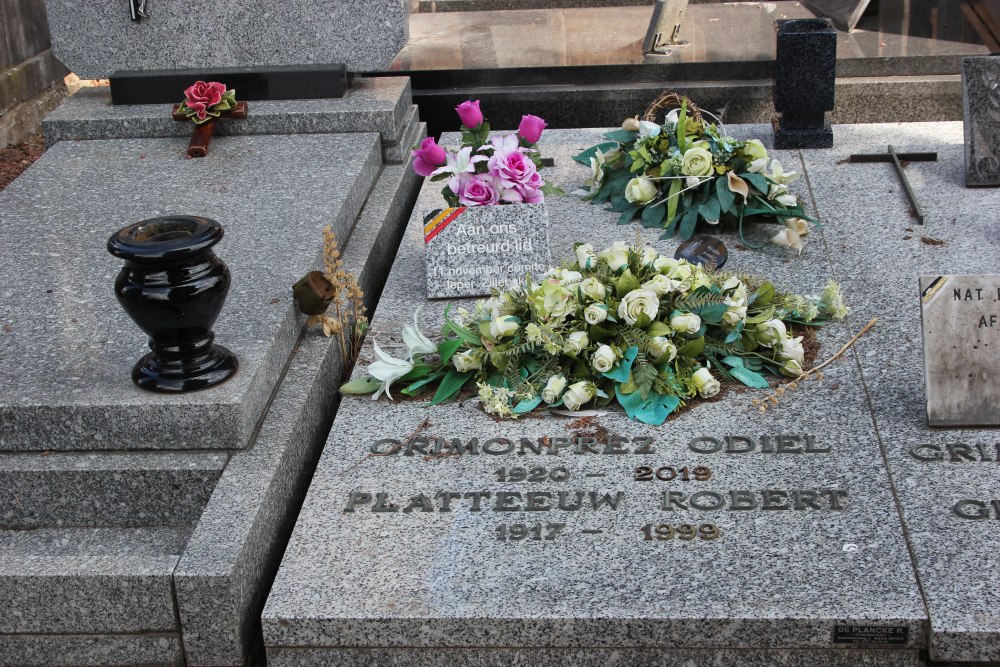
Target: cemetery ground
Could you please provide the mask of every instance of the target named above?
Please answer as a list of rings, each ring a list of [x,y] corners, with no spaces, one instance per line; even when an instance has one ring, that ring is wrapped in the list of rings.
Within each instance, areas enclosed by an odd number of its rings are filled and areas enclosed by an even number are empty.
[[[40,133],[21,143],[0,149],[0,191],[16,178],[45,152],[44,138]]]

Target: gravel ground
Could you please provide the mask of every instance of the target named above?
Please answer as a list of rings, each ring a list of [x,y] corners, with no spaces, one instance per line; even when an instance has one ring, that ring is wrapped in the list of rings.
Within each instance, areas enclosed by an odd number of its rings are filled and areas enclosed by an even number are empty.
[[[40,133],[19,144],[0,149],[0,190],[2,190],[41,156],[45,150],[43,137]]]

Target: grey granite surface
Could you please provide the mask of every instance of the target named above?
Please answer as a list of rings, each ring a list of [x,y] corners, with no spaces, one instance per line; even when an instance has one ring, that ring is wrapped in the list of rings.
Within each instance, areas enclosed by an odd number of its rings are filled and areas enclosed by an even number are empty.
[[[1000,568],[1000,523],[989,502],[1000,497],[996,428],[928,429],[926,422],[919,304],[921,275],[996,273],[1000,255],[1000,237],[994,212],[1000,207],[1000,191],[964,189],[963,131],[960,122],[838,127],[838,144],[830,151],[802,151],[834,266],[857,324],[878,316],[879,324],[859,342],[854,355],[860,364],[904,520],[930,617],[930,658],[943,661],[1000,661],[1000,590],[990,573]],[[905,169],[926,216],[926,224],[920,227],[909,214],[909,204],[889,165],[844,164],[848,153],[880,151],[890,141],[899,151],[938,151],[938,162],[910,163]],[[954,513],[961,500],[985,504],[959,506],[965,515],[991,511],[989,519],[965,519]]]
[[[543,655],[538,648],[814,650],[834,661],[855,657],[851,646],[832,641],[837,623],[892,626],[907,634],[903,643],[876,655],[915,665],[915,650],[927,644],[926,618],[857,365],[843,360],[830,366],[824,380],[785,394],[778,409],[761,415],[750,403],[759,392],[730,391],[719,401],[696,404],[659,428],[630,422],[614,408],[592,422],[548,416],[497,423],[479,410],[473,400],[430,409],[423,400],[392,403],[357,396],[344,399],[263,614],[264,641],[280,664],[344,664],[346,649],[481,648],[489,656],[467,664],[499,664],[499,648],[522,647],[537,664],[563,664],[561,655]],[[439,331],[444,303],[428,303],[420,276],[424,265],[420,210],[440,205],[436,187],[425,185],[373,321],[366,348],[374,339],[389,353],[401,354],[400,330],[421,303],[420,325],[426,333]],[[373,457],[371,449],[379,439],[466,438],[567,438],[593,436],[653,439],[650,452],[618,455],[533,454],[437,456],[418,453]],[[602,246],[638,235],[663,253],[672,254],[677,240],[659,240],[657,231],[613,224],[618,217],[571,196],[549,201],[553,260],[570,260],[576,239]],[[742,249],[730,233],[721,236],[731,249],[729,269],[765,274],[780,288],[815,294],[832,275],[822,232],[814,231],[801,257],[774,246],[755,252]],[[661,509],[663,491],[727,498],[732,491],[749,491],[761,502],[765,490],[824,491],[842,500],[796,511]],[[619,508],[504,513],[495,511],[498,493],[581,491],[586,496],[622,493]],[[539,147],[557,162],[543,177],[573,191],[588,174],[569,157],[601,139],[598,130],[547,131]],[[365,502],[345,513],[352,493],[387,493],[389,501],[405,507],[420,492],[432,497],[439,492],[493,493],[476,512],[468,498],[454,501],[450,512],[404,512],[373,512]],[[717,540],[646,542],[639,529],[646,524],[715,523],[723,533]],[[710,466],[713,477],[705,482],[650,483],[633,481],[636,466]],[[564,522],[564,531],[553,540],[497,541],[498,524]],[[497,481],[497,469],[514,466],[565,467],[570,480],[535,484]],[[778,454],[761,451],[760,437],[773,434],[814,435],[821,453]],[[759,443],[747,454],[695,452],[700,438],[743,434]],[[821,354],[829,354],[848,339],[858,323],[853,319],[820,330]],[[771,139],[766,126],[731,127],[734,136]],[[796,152],[776,152],[787,169],[802,169]],[[792,189],[808,198],[807,183],[798,181]],[[373,360],[367,348],[359,366]]]
[[[195,524],[200,516],[216,482],[228,460],[227,454],[196,453],[158,453],[106,454],[0,454],[0,529],[20,529],[50,526],[95,526],[106,525],[129,526]]]
[[[559,649],[523,649],[511,648],[489,649],[350,649],[328,650],[284,648],[268,651],[270,667],[412,667],[417,664],[423,667],[534,667],[540,664],[547,664],[580,667],[661,667],[665,665],[682,665],[686,667],[915,667],[921,664],[915,651],[890,652],[875,650],[812,651],[779,649],[771,650],[712,650],[605,648]]]
[[[260,612],[320,451],[336,405],[335,391],[345,372],[339,346],[314,328],[299,342],[287,373],[252,448],[233,456],[180,561],[174,575],[187,659],[191,665],[240,665],[260,647]],[[345,268],[358,276],[368,307],[373,309],[420,183],[408,163],[384,168],[354,226],[342,256]]]
[[[128,633],[178,630],[173,594],[172,573],[190,533],[190,526],[129,529],[52,529],[0,532],[0,605],[6,611],[0,618],[0,635],[32,633]]]
[[[341,238],[348,235],[378,173],[381,164],[378,138],[373,132],[338,135],[251,136],[216,139],[207,159],[184,159],[185,141],[170,138],[59,143],[0,194],[0,327],[0,451],[175,449],[236,449],[244,447],[263,410],[304,319],[293,306],[287,287],[316,262],[323,227],[331,225]],[[104,250],[107,238],[120,227],[152,216],[178,213],[204,215],[220,220],[227,234],[215,250],[232,271],[232,287],[215,329],[216,341],[234,351],[242,362],[238,375],[213,390],[179,395],[150,394],[135,387],[129,377],[131,366],[147,351],[145,338],[112,297],[113,280],[121,264]]]
[[[203,3],[191,0],[149,1],[147,18],[131,22],[127,2],[78,2],[74,0],[46,0],[53,49],[61,61],[82,78],[105,78],[116,70],[132,71],[224,67],[244,67],[251,70],[256,66],[343,63],[352,71],[383,69],[403,46],[408,38],[408,14],[406,0],[294,0],[278,3],[267,0]]]
[[[965,139],[966,186],[1000,186],[1000,116],[1000,93],[997,88],[1000,83],[1000,57],[993,56],[963,57],[962,70],[963,92],[963,112]]]
[[[400,164],[409,161],[412,151],[426,135],[426,130],[421,133],[420,125],[419,110],[416,105],[412,105],[398,137],[390,142],[383,142],[382,148],[383,152],[383,161],[387,164]]]
[[[249,102],[248,118],[237,121],[219,121],[214,135],[225,136],[271,134],[319,134],[349,132],[378,132],[383,145],[399,142],[401,135],[410,128],[409,122],[412,111],[410,81],[408,77],[359,77],[354,80],[347,95],[343,98],[293,101],[282,100]],[[48,147],[65,140],[158,137],[189,137],[192,123],[173,121],[170,114],[171,105],[112,105],[109,88],[88,88],[79,91],[46,117],[43,125]],[[183,98],[183,91],[178,91],[178,102]]]
[[[127,635],[61,634],[39,635],[0,635],[0,667],[176,667],[182,663],[183,655],[180,637],[175,633],[147,633]]]

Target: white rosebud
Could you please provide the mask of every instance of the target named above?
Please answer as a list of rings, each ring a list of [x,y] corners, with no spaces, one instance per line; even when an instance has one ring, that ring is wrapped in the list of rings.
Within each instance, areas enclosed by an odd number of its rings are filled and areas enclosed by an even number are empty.
[[[618,314],[628,325],[634,326],[642,314],[646,315],[650,321],[655,320],[659,306],[659,297],[655,292],[645,289],[638,289],[628,292],[619,304]]]
[[[611,370],[617,361],[617,356],[613,348],[605,344],[599,347],[591,356],[591,364],[594,370],[600,373],[604,373]]]
[[[719,381],[715,379],[707,368],[701,367],[693,374],[692,379],[699,394],[703,398],[711,398],[718,394],[721,388]]]
[[[606,288],[602,282],[594,276],[581,281],[580,288],[583,296],[592,301],[603,301],[606,296]]]
[[[734,327],[744,320],[747,314],[747,307],[733,304],[729,307],[722,317],[723,322],[728,325]]]
[[[767,347],[771,347],[786,337],[786,326],[782,320],[775,318],[758,324],[756,328],[757,334],[756,339],[759,344]]]
[[[602,303],[594,303],[587,307],[584,312],[584,317],[588,324],[595,325],[602,323],[608,318],[608,310],[606,305]]]
[[[688,188],[694,188],[698,186],[701,182],[702,178],[695,176],[688,176],[685,180],[685,186]]]
[[[658,253],[653,249],[648,247],[643,250],[641,258],[641,264],[644,266],[651,266],[655,260],[659,257],[659,253]]]
[[[638,131],[640,127],[638,119],[635,117],[629,117],[624,120],[621,126],[623,130],[628,131]]]
[[[466,372],[481,369],[481,361],[474,350],[467,350],[453,355],[452,360],[454,367],[460,372]]]
[[[563,352],[571,355],[575,355],[581,352],[589,343],[589,336],[587,332],[583,331],[574,331],[568,336],[563,348]]]
[[[569,386],[563,395],[563,401],[566,408],[571,411],[576,411],[596,395],[596,388],[593,383],[586,381],[580,381]]]
[[[804,370],[799,362],[793,359],[789,359],[781,366],[780,372],[787,377],[798,377],[804,374]]]
[[[555,403],[562,394],[567,384],[567,379],[561,374],[550,376],[541,394],[542,400],[548,404]]]
[[[580,269],[583,270],[595,268],[597,263],[597,258],[594,252],[594,248],[590,243],[578,245],[575,249],[578,263]]]
[[[658,274],[648,281],[642,284],[641,288],[655,293],[659,296],[672,292],[680,285],[680,281],[675,281],[664,275]]]
[[[613,272],[617,272],[627,267],[629,247],[622,241],[617,241],[609,247],[597,254],[597,256],[605,261]]]
[[[568,270],[562,269],[560,275],[560,282],[565,285],[578,283],[584,279],[581,273],[577,271]]]
[[[697,333],[701,327],[701,319],[697,314],[689,313],[675,314],[670,321],[670,326],[677,331],[690,334]]]
[[[802,343],[803,337],[799,337],[793,338],[789,336],[784,338],[780,341],[780,348],[777,356],[781,361],[792,360],[797,361],[800,365],[804,363],[804,350]]]
[[[489,331],[490,335],[493,339],[498,340],[507,336],[512,335],[518,331],[519,324],[514,317],[501,317],[492,319],[489,326]]]
[[[643,177],[635,177],[628,182],[625,191],[625,197],[628,202],[643,205],[649,203],[660,193],[656,182],[651,179]]]
[[[676,357],[677,351],[676,347],[668,338],[661,336],[650,338],[647,345],[647,353],[651,355],[655,361],[662,361],[666,356],[666,361],[673,361]]]
[[[653,262],[653,268],[661,273],[668,274],[678,265],[679,260],[661,255]]]

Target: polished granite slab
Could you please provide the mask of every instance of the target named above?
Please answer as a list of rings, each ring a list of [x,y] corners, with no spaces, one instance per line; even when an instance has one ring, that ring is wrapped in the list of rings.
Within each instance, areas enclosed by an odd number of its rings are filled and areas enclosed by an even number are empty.
[[[396,402],[345,397],[265,608],[262,621],[270,665],[424,664],[433,665],[567,664],[598,665],[621,659],[631,664],[739,665],[918,665],[930,629],[859,366],[852,355],[830,366],[824,380],[785,394],[777,408],[762,415],[750,402],[757,394],[730,390],[719,401],[698,403],[658,428],[630,422],[617,409],[590,420],[545,416],[498,423],[478,409],[474,399],[430,409],[423,400]],[[413,215],[368,335],[390,354],[403,352],[399,329],[413,318],[416,305],[424,332],[439,331],[444,304],[426,302],[423,246],[420,214]],[[573,241],[588,240],[599,246],[639,236],[661,252],[672,253],[678,240],[660,240],[655,230],[617,226],[613,215],[572,196],[548,199],[553,260],[570,260]],[[833,273],[825,232],[816,231],[800,256],[775,246],[752,252],[725,234],[731,253],[727,269],[765,274],[783,288],[816,293]],[[570,192],[581,184],[588,172],[569,157],[601,138],[597,130],[547,131],[539,146],[557,165],[542,175]],[[643,525],[715,525],[722,533],[715,539],[645,541]],[[635,473],[640,466],[709,467],[708,480],[640,481]],[[820,330],[821,356],[833,353],[864,323],[864,315]],[[514,467],[537,468],[539,481],[511,481],[507,476]],[[735,136],[771,137],[766,126],[731,127]],[[787,169],[803,170],[797,151],[775,151]],[[538,539],[510,540],[510,529],[520,524],[539,533]],[[416,210],[436,204],[437,188],[427,184]],[[809,202],[807,180],[793,186]],[[771,437],[791,438],[779,453]],[[366,345],[361,365],[373,359]]]
[[[0,451],[240,449],[245,447],[283,371],[304,319],[293,306],[289,286],[314,265],[321,249],[323,227],[331,225],[341,238],[346,238],[382,166],[377,133],[337,135],[255,136],[217,138],[205,159],[185,159],[185,139],[134,139],[58,143],[0,194],[0,436]],[[106,240],[117,229],[147,218],[171,214],[204,215],[221,221],[227,233],[214,251],[229,267],[233,278],[228,298],[215,328],[216,340],[236,353],[242,366],[230,381],[210,390],[179,395],[152,394],[137,388],[130,380],[130,368],[147,351],[145,334],[127,317],[113,295],[113,282],[122,263],[106,252]]]

